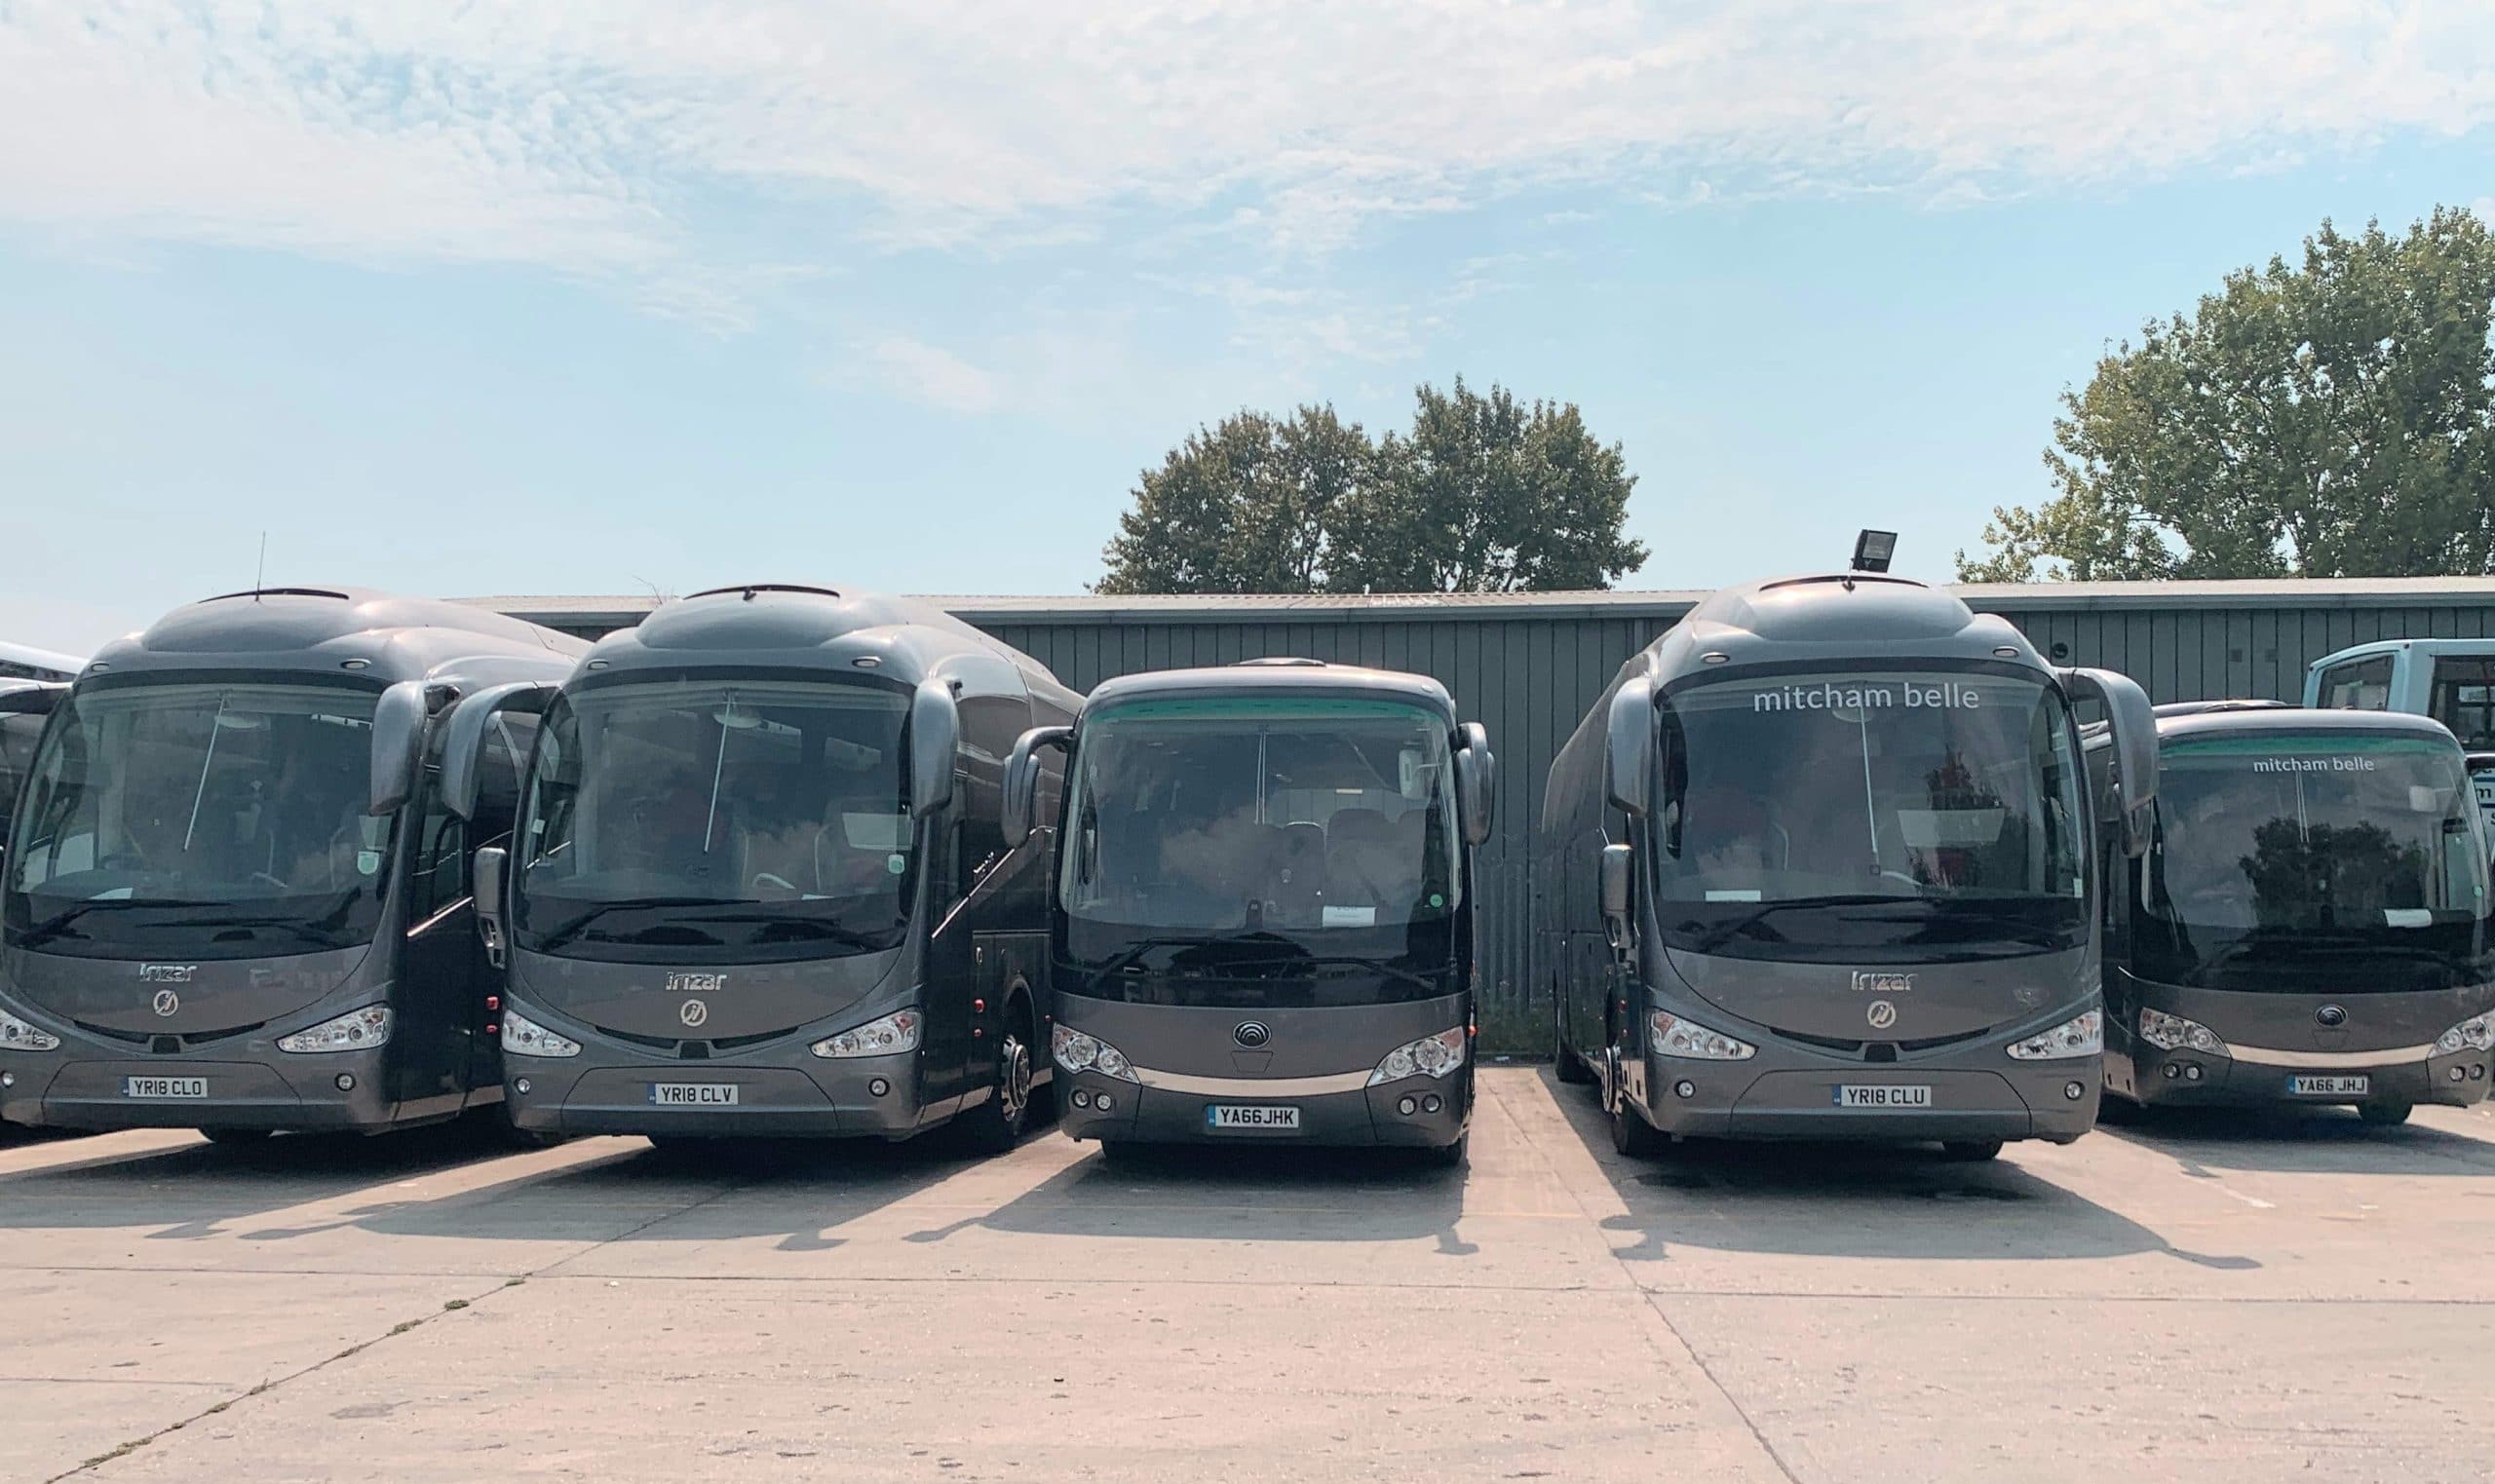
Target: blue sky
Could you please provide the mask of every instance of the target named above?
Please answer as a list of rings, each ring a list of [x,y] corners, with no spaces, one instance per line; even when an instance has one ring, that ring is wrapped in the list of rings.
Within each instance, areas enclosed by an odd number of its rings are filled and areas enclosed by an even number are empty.
[[[2495,13],[2434,0],[1763,1],[1329,7],[1303,0],[1187,0],[1011,15],[969,4],[281,4],[126,0],[35,9],[0,0],[0,482],[11,519],[0,637],[82,651],[180,600],[248,585],[263,529],[273,582],[335,581],[430,593],[678,591],[753,577],[832,580],[913,591],[1067,592],[1086,585],[1136,475],[1199,422],[1316,400],[1376,426],[1402,420],[1414,383],[1465,377],[1578,403],[1640,476],[1630,524],[1655,554],[1631,587],[1700,587],[1838,558],[1862,523],[1902,529],[1901,569],[1940,578],[1996,503],[2036,501],[2057,394],[2144,318],[2187,307],[2228,269],[2287,251],[2324,216],[2399,222],[2495,193]]]

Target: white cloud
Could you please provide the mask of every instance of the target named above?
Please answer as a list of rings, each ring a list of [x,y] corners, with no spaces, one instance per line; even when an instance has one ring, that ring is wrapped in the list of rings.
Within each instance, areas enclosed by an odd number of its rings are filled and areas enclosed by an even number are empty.
[[[1534,187],[1588,184],[1670,200],[1882,189],[1946,199],[2252,165],[2405,132],[2456,135],[2495,117],[2495,11],[2475,0],[1456,0],[1351,7],[1315,0],[1101,0],[1086,6],[1003,7],[976,0],[472,0],[455,6],[385,0],[0,0],[0,217],[87,238],[233,242],[363,259],[531,262],[625,285],[654,303],[710,315],[738,291],[727,218],[738,206],[814,212],[809,254],[1083,241],[1110,223],[1218,223],[1282,255],[1324,254],[1382,217],[1445,209]]]
[[[978,414],[993,411],[1001,400],[996,377],[943,349],[902,336],[892,336],[873,346],[868,356],[890,389],[912,400],[949,411]]]

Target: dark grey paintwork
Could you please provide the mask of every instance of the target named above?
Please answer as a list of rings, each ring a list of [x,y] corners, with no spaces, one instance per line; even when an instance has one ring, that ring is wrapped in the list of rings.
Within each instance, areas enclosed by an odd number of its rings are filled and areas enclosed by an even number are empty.
[[[2025,636],[2001,617],[1976,614],[1954,595],[1906,580],[1857,573],[1785,579],[1727,589],[1701,601],[1680,624],[1628,661],[1592,706],[1551,768],[1536,840],[1535,962],[1549,975],[1562,1068],[1593,1071],[1627,1146],[1640,1142],[1639,1125],[1670,1135],[1945,1141],[1977,1145],[2035,1137],[2068,1143],[2092,1128],[2098,1108],[2099,1057],[2015,1062],[2004,1047],[2081,1013],[2098,1002],[2099,945],[2092,924],[2081,947],[1990,962],[1863,966],[1914,973],[1911,992],[1884,997],[1860,988],[1851,965],[1702,955],[1665,946],[1645,882],[1645,821],[1611,803],[1605,774],[1617,727],[1652,736],[1653,696],[1677,684],[1753,676],[1782,666],[2012,666],[2050,686],[2061,683]],[[1661,1009],[1753,1044],[1749,1060],[1706,1061],[1664,1056],[1649,1045],[1648,1019]],[[1601,853],[1608,844],[1628,844],[1635,856],[1630,943],[1614,948],[1597,894]],[[1930,1085],[1929,1111],[1848,1111],[1834,1106],[1838,1085]],[[1876,997],[1896,1005],[1895,1024],[1872,1030],[1865,1008]]]
[[[984,1103],[996,1090],[989,1051],[1010,1032],[1039,1059],[1050,1022],[1041,961],[1047,855],[1054,838],[1045,834],[992,859],[958,900],[931,868],[918,871],[911,926],[896,949],[787,962],[689,965],[658,948],[630,962],[511,949],[508,980],[514,1008],[583,1046],[576,1057],[507,1056],[506,1078],[516,1123],[533,1130],[668,1135],[911,1135]],[[994,828],[1002,756],[1024,728],[1070,720],[1082,700],[1031,659],[926,603],[870,592],[788,585],[758,585],[701,593],[661,606],[644,624],[600,640],[566,682],[566,688],[738,670],[836,679],[864,674],[910,689],[932,681],[951,690],[964,718],[954,801],[928,831],[967,814]],[[907,1008],[927,1016],[916,1052],[836,1059],[813,1055],[810,1045]],[[655,1083],[736,1085],[736,1106],[654,1107],[650,1090]],[[715,988],[670,989],[671,975],[689,969],[720,976]],[[520,871],[508,872],[506,902],[520,889]],[[701,1003],[697,1036],[685,1006]]]
[[[161,951],[144,959],[0,946],[0,1006],[62,1039],[57,1052],[0,1052],[13,1085],[0,1089],[0,1117],[19,1123],[96,1128],[149,1126],[374,1131],[447,1117],[501,1096],[486,1002],[493,987],[477,949],[466,901],[411,921],[413,828],[403,818],[393,845],[398,856],[372,942],[340,951],[226,960]],[[589,646],[567,635],[464,605],[338,587],[240,592],[186,605],[97,653],[75,687],[285,676],[383,689],[404,682],[422,686],[440,707],[471,690],[510,679],[559,677]],[[375,1002],[392,1006],[398,1021],[387,1046],[359,1051],[290,1054],[277,1049],[277,1040]],[[206,1077],[209,1096],[202,1101],[136,1101],[121,1095],[125,1077]],[[421,813],[421,795],[402,814]]]
[[[1059,1128],[1071,1138],[1121,1143],[1286,1143],[1454,1149],[1467,1134],[1474,1099],[1475,1056],[1444,1078],[1418,1075],[1369,1086],[1368,1076],[1397,1046],[1454,1028],[1471,1029],[1478,955],[1479,885],[1472,869],[1473,848],[1459,840],[1465,883],[1453,934],[1456,956],[1446,994],[1435,998],[1359,1007],[1225,1008],[1145,1004],[1096,997],[1078,969],[1063,958],[1064,910],[1052,907],[1052,970],[1059,1024],[1113,1045],[1133,1064],[1133,1081],[1087,1070],[1065,1077]],[[1194,698],[1355,697],[1396,701],[1435,714],[1448,727],[1450,755],[1463,744],[1453,702],[1442,685],[1425,676],[1355,666],[1304,663],[1248,663],[1137,674],[1104,682],[1087,700],[1068,745],[1070,777],[1086,722],[1139,701]],[[1302,1125],[1295,1131],[1211,1130],[1207,1107],[1219,1104],[1295,1107]],[[1252,1047],[1239,1044],[1238,1028],[1250,1022],[1264,1027],[1267,1037]],[[1407,1094],[1417,1099],[1413,1113],[1399,1109]],[[1130,972],[1129,980],[1148,982],[1153,975]],[[1079,1090],[1092,1106],[1070,1100]]]
[[[2437,1051],[2435,1042],[2449,1027],[2495,1008],[2495,974],[2480,982],[2414,992],[2368,991],[2363,985],[2385,966],[2349,962],[2343,990],[2241,992],[2159,982],[2133,971],[2131,912],[2143,880],[2144,861],[2110,872],[2104,910],[2108,1091],[2132,1102],[2151,1105],[2372,1104],[2392,1108],[2417,1104],[2467,1106],[2486,1097],[2495,1061],[2485,1050]],[[2266,702],[2218,702],[2158,707],[2160,745],[2218,737],[2311,739],[2335,735],[2411,737],[2463,753],[2449,730],[2428,717],[2398,713],[2310,709]],[[2154,1009],[2205,1025],[2227,1045],[2224,1053],[2160,1048],[2138,1035],[2141,1010]],[[2300,1075],[2365,1076],[2369,1081],[2365,1095],[2294,1093],[2289,1079]]]

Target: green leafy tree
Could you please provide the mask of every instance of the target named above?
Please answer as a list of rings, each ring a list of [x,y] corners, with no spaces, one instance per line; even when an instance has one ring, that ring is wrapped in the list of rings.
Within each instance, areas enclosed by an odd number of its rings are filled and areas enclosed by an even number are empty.
[[[1106,593],[1311,591],[1323,586],[1329,550],[1329,520],[1335,508],[1373,476],[1376,450],[1360,425],[1343,423],[1329,407],[1302,406],[1287,420],[1246,410],[1190,436],[1156,471],[1146,471],[1105,554],[1108,571],[1094,590]]]
[[[1477,395],[1459,379],[1450,392],[1419,388],[1412,431],[1372,442],[1358,424],[1343,424],[1329,408],[1303,407],[1288,420],[1246,411],[1193,435],[1142,479],[1104,554],[1108,570],[1094,590],[1106,593],[1362,590],[1425,591],[1602,588],[1643,562],[1647,549],[1620,534],[1633,480],[1618,446],[1596,442],[1574,405],[1519,402],[1501,387]]]
[[[2495,571],[2495,235],[2472,212],[2443,208],[2397,238],[2374,224],[2349,237],[2325,221],[2295,267],[2282,259],[2235,273],[2187,319],[2178,315],[2102,359],[2085,391],[2066,394],[2046,462],[2055,495],[2037,509],[1998,508],[1983,536],[1993,550],[1979,559],[1959,552],[1960,577],[1972,581],[2439,575]]]

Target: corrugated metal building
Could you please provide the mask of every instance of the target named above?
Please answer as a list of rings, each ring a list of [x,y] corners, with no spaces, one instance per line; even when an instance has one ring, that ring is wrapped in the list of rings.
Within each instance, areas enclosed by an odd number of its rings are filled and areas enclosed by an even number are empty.
[[[1553,754],[1619,666],[1705,596],[1699,592],[1583,592],[1506,595],[1264,595],[1187,597],[947,597],[936,601],[1038,659],[1078,690],[1127,672],[1292,654],[1428,673],[1448,686],[1464,715],[1487,726],[1500,761],[1500,828],[1480,857],[1484,899],[1491,904],[1481,1009],[1485,1049],[1536,1053],[1548,1049],[1549,992],[1527,966],[1528,840]],[[1958,588],[1973,608],[2005,615],[2058,664],[2106,666],[2132,675],[2160,702],[2228,697],[2299,698],[2307,664],[2340,647],[2385,638],[2495,636],[2495,578],[2348,581],[2077,584]],[[590,638],[635,623],[656,604],[650,597],[512,597],[470,600]]]

